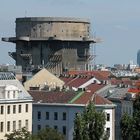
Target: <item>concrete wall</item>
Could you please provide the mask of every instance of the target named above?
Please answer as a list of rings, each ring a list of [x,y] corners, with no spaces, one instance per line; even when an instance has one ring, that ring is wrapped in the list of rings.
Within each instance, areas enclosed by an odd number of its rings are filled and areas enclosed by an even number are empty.
[[[61,19],[63,18],[47,18],[48,17],[41,18],[37,17],[39,18],[17,18],[16,21],[16,35],[17,37],[24,36],[28,36],[32,38],[44,38],[44,37],[48,38],[52,37],[61,38],[65,40],[65,39],[70,40],[77,38],[75,39],[81,39],[85,37],[89,38],[90,34],[89,32],[90,24],[87,20],[80,20],[79,18],[79,22],[76,18],[65,18],[64,17],[62,21]]]
[[[72,70],[89,70],[84,66],[89,63],[89,59],[88,59],[90,54],[89,51],[90,46],[89,44],[94,41],[92,37],[91,38],[90,27],[90,23],[88,20],[76,18],[49,17],[26,17],[24,18],[17,18],[16,21],[16,37],[14,43],[16,43],[16,53],[13,52],[9,55],[16,61],[16,65],[21,65],[23,69],[23,72],[32,70],[32,68],[38,68],[44,66],[49,70],[54,73],[59,75],[63,72],[61,71]],[[51,54],[54,57],[60,57],[60,59],[52,60],[50,58]]]

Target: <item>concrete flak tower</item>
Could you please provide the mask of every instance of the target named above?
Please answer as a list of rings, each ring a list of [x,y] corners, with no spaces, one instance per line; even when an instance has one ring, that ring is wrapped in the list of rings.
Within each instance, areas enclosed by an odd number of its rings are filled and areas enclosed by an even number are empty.
[[[89,62],[93,59],[93,55],[91,54],[90,53],[90,44],[92,43],[96,43],[96,40],[91,36],[90,29],[90,24],[89,20],[85,19],[60,17],[27,17],[23,18],[17,18],[16,21],[16,37],[5,37],[1,39],[4,41],[11,42],[16,44],[16,52],[9,52],[9,55],[16,61],[16,65],[21,65],[23,69],[23,72],[30,71],[37,68],[45,67],[51,72],[56,74],[60,74],[65,71],[70,70],[89,70],[90,64]]]

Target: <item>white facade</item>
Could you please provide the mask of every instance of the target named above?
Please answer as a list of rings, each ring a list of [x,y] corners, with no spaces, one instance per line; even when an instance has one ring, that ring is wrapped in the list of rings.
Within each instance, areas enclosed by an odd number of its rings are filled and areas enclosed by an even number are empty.
[[[1,72],[0,75],[0,140],[6,140],[5,135],[6,134],[10,133],[14,130],[21,129],[22,127],[26,127],[26,129],[30,132],[32,132],[32,98],[23,87],[18,80],[9,78],[2,78],[3,76],[1,78]]]
[[[107,109],[105,109],[106,117],[106,122],[105,127],[106,129],[110,134],[109,140],[114,140],[115,138],[114,139],[115,135],[115,129],[114,131],[115,127],[115,122],[114,115],[115,117],[115,112],[113,111],[116,111],[110,108]]]
[[[71,140],[73,139],[73,135],[74,119],[76,114],[83,111],[85,107],[85,105],[83,104],[62,104],[44,103],[34,103],[33,106],[33,133],[35,133],[39,131],[41,129],[47,127],[51,127],[56,129],[63,134],[66,135],[66,140]],[[104,110],[107,116],[108,116],[108,120],[106,122],[105,129],[109,130],[110,136],[109,140],[114,140],[114,106],[112,105],[97,105],[96,108],[100,110]]]

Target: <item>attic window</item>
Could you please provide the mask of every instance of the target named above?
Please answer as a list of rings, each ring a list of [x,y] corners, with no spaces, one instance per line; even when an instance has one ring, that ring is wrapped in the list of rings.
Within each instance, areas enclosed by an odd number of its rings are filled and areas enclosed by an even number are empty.
[[[13,97],[14,99],[15,97],[15,92],[14,90]]]
[[[10,92],[8,90],[7,98],[10,98]]]

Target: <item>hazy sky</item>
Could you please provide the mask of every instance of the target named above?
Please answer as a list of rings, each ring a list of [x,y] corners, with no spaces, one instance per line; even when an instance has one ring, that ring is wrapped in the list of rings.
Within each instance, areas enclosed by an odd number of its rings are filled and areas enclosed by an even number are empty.
[[[66,17],[73,17],[86,18],[90,19],[91,23],[92,30],[92,34],[94,34],[98,37],[102,38],[103,42],[96,45],[96,64],[106,64],[111,66],[114,64],[119,63],[123,64],[124,63],[128,64],[131,59],[136,63],[136,57],[138,49],[140,49],[140,0],[0,0],[0,37],[4,37],[15,36],[15,21],[16,17],[26,17],[24,16],[31,17],[31,16],[38,17],[38,16],[45,17],[49,16]],[[9,51],[15,51],[15,44],[9,43],[4,42],[0,41],[0,63],[4,64],[9,63],[14,65],[15,61],[7,55]]]

